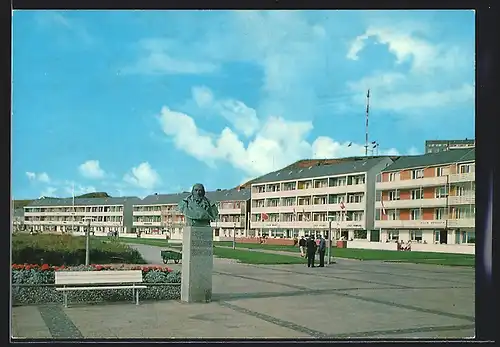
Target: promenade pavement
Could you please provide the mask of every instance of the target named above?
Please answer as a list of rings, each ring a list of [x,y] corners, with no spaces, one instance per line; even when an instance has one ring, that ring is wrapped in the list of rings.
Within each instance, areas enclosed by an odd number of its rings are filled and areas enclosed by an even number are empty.
[[[142,302],[138,307],[130,303],[79,305],[64,308],[59,305],[28,306],[14,307],[12,311],[12,335],[16,338],[217,338],[286,338],[290,339],[405,338],[461,338],[474,336],[474,269],[429,265],[354,261],[335,258],[336,263],[324,268],[308,268],[304,265],[247,265],[224,259],[214,258],[213,302],[206,304],[187,304],[175,301]],[[134,245],[151,264],[161,264],[160,247]],[[179,269],[180,265],[170,264],[172,268]]]

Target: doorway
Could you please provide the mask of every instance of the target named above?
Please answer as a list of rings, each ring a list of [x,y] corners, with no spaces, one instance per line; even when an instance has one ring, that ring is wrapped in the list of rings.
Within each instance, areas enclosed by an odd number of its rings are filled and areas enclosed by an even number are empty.
[[[448,235],[447,230],[440,230],[439,233],[439,243],[442,244],[447,244],[447,237]]]

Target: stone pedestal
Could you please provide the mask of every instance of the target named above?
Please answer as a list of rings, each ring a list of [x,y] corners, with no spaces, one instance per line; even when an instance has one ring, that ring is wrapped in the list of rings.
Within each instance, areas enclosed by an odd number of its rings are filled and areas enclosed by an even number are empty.
[[[183,230],[182,257],[181,292],[181,301],[186,302],[210,302],[212,297],[212,282],[213,260],[213,240],[212,229],[210,226],[202,227],[186,226]]]

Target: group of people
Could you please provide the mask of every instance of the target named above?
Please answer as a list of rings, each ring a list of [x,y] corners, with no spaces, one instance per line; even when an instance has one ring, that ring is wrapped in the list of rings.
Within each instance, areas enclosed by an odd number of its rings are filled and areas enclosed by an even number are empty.
[[[326,250],[326,242],[325,237],[321,236],[315,240],[310,234],[306,239],[303,235],[298,242],[301,256],[307,258],[307,267],[315,267],[315,260],[316,252],[319,256],[319,267],[324,267],[324,261]]]

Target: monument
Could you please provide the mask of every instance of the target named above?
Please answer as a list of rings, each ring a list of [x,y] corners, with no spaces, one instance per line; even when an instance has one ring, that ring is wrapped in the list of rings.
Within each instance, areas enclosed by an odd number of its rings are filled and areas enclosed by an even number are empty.
[[[181,292],[181,301],[186,302],[210,302],[212,297],[213,246],[213,232],[209,222],[214,221],[218,218],[218,210],[215,204],[205,197],[205,190],[203,184],[195,184],[189,196],[180,201],[178,205],[179,210],[185,217],[185,226],[183,232],[182,255]]]

